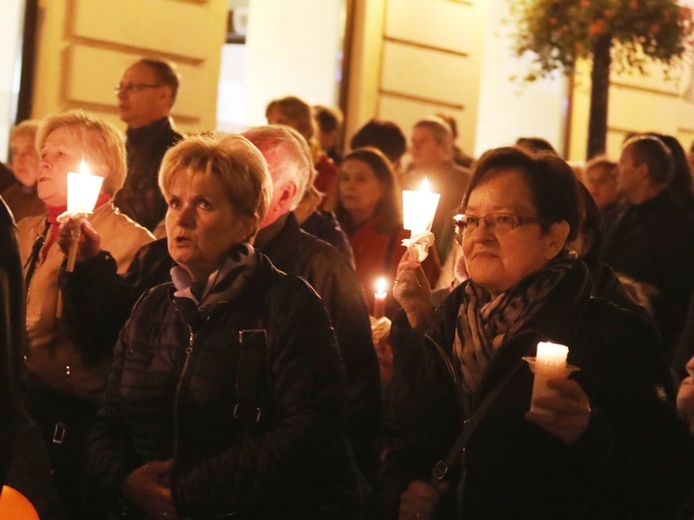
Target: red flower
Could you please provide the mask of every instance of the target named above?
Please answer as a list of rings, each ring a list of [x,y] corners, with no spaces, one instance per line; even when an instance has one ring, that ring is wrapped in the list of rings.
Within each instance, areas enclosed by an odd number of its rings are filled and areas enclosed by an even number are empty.
[[[606,21],[602,19],[597,19],[589,28],[589,34],[594,35],[605,34],[607,31],[608,25]]]

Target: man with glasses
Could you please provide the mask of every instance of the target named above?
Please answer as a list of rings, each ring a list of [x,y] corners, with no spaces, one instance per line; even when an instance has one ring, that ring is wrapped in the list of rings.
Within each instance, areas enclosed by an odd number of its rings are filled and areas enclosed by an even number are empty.
[[[173,64],[166,61],[151,59],[141,59],[126,70],[121,81],[115,88],[118,101],[119,116],[127,125],[127,140],[126,144],[128,172],[124,187],[115,195],[115,204],[122,212],[152,232],[162,220],[166,211],[166,204],[157,184],[159,166],[166,150],[183,137],[173,127],[170,112],[175,102],[179,86],[179,76]]]

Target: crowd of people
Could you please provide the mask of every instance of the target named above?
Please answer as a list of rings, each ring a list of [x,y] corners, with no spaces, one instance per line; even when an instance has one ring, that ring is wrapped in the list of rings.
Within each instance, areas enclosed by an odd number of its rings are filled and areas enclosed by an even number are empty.
[[[115,89],[125,137],[114,126],[89,112],[77,109],[16,125],[10,137],[12,175],[0,178],[1,198],[14,215],[24,277],[26,345],[19,404],[22,420],[6,484],[25,496],[42,519],[363,519],[632,518],[672,520],[692,517],[694,498],[694,185],[688,156],[675,137],[651,132],[627,136],[617,162],[599,156],[580,166],[567,163],[545,139],[528,136],[490,150],[476,160],[456,146],[458,127],[448,114],[423,114],[407,134],[393,121],[371,119],[352,136],[343,136],[341,112],[291,96],[268,101],[265,124],[237,134],[214,132],[185,136],[176,130],[171,113],[181,84],[174,64],[145,57],[127,68]],[[425,260],[407,242],[411,232],[404,228],[402,190],[417,189],[425,178],[439,197]],[[94,209],[86,216],[68,212],[68,172],[78,172],[81,160],[103,181]],[[568,346],[567,368],[542,377],[536,355],[542,341]],[[386,279],[386,300],[375,284]]]

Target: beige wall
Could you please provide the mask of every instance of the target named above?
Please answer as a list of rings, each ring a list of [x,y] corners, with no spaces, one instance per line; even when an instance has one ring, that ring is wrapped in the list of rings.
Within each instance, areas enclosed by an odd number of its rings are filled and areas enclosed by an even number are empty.
[[[352,52],[354,57],[351,68],[346,132],[347,142],[360,126],[373,117],[390,119],[400,124],[407,135],[416,120],[435,112],[449,113],[456,118],[459,128],[458,144],[467,152],[477,156],[489,148],[511,143],[519,136],[544,136],[561,151],[564,144],[564,118],[566,91],[565,83],[558,77],[527,84],[510,78],[525,76],[527,63],[517,58],[512,51],[512,27],[507,23],[511,17],[506,0],[357,0]]]
[[[672,71],[679,79],[667,81],[664,77],[662,65],[654,63],[646,68],[646,76],[637,72],[619,74],[612,72],[609,96],[607,149],[606,154],[610,159],[618,159],[623,140],[629,132],[644,132],[651,131],[672,135],[678,138],[686,150],[694,138],[694,79],[691,68],[684,68],[678,71]],[[587,140],[590,88],[590,63],[582,63],[575,76],[575,85],[573,99],[570,158],[577,161],[585,160]]]
[[[456,116],[460,129],[459,143],[466,151],[478,154],[485,149],[512,141],[515,136],[531,134],[546,137],[561,150],[562,146],[565,96],[559,80],[525,86],[508,79],[512,74],[522,75],[523,63],[511,54],[508,29],[498,11],[505,9],[503,0],[355,0],[355,24],[351,35],[353,59],[349,69],[349,84],[346,140],[372,116],[396,120],[408,134],[414,120],[439,110]],[[173,115],[182,131],[191,132],[215,129],[220,55],[225,35],[227,0],[40,0],[38,58],[35,75],[34,118],[80,106],[98,113],[123,127],[117,117],[113,88],[128,65],[143,55],[172,59],[183,73],[182,89]],[[683,70],[678,84],[665,82],[657,65],[646,78],[636,75],[613,75],[610,95],[608,155],[615,159],[625,132],[653,130],[678,136],[686,148],[694,136],[694,89],[691,70]],[[585,68],[577,74],[573,94],[568,159],[581,161],[585,155],[588,109],[589,77]],[[256,80],[256,86],[266,84],[263,96],[257,98],[248,124],[260,122],[261,107],[272,96],[297,92],[294,83]],[[330,78],[319,95],[311,102],[329,102]],[[310,64],[311,53],[304,50],[297,55]],[[285,0],[262,0],[269,10],[272,1],[284,6]],[[338,5],[331,1],[331,20]],[[316,65],[315,74],[333,74],[324,71]],[[280,49],[285,57],[290,50]]]
[[[274,99],[290,95],[298,96],[311,105],[318,104],[333,105],[337,103],[339,60],[342,44],[342,29],[344,22],[342,15],[343,0],[251,0],[249,4],[248,31],[245,48],[244,95],[244,113],[246,125],[266,124],[265,110],[268,103]]]
[[[455,0],[360,0],[356,2],[356,25],[353,35],[353,60],[350,72],[351,87],[347,120],[347,139],[372,116],[396,121],[407,134],[416,120],[436,112],[444,112],[456,117],[460,130],[459,144],[466,150],[474,150],[477,113],[483,50],[485,4],[484,0],[467,1]]]
[[[173,115],[179,128],[185,132],[212,130],[216,127],[216,105],[220,55],[225,38],[227,0],[41,0],[38,35],[38,57],[35,75],[33,117],[39,117],[73,108],[83,108],[98,113],[123,128],[117,116],[113,88],[118,83],[125,68],[140,57],[147,56],[169,59],[177,64],[182,74],[182,85]]]

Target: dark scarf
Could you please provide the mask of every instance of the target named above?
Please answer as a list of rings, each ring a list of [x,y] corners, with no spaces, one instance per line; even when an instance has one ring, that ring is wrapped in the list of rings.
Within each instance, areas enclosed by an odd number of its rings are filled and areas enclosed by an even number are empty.
[[[459,310],[453,347],[462,377],[461,382],[464,393],[470,395],[476,391],[493,356],[505,342],[519,331],[543,306],[547,298],[568,274],[575,262],[574,255],[563,254],[549,262],[545,268],[527,276],[507,291],[494,297],[480,286],[470,281],[465,288],[467,296]]]
[[[229,253],[221,267],[209,275],[206,280],[195,282],[187,271],[179,266],[173,267],[170,272],[173,283],[176,289],[174,296],[177,300],[179,309],[187,323],[196,331],[203,320],[207,318],[219,303],[231,300],[239,294],[244,287],[246,282],[254,272],[259,262],[259,255],[249,243],[242,243],[234,247]]]

